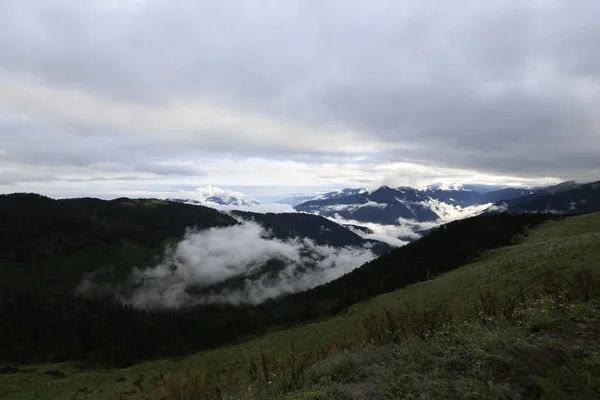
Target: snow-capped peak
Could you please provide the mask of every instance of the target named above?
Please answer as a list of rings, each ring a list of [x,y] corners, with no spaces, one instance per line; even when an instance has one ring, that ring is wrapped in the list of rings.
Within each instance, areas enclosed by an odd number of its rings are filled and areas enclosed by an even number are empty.
[[[309,200],[310,201],[325,200],[344,197],[345,196],[369,193],[369,190],[365,188],[346,188],[340,190],[322,193],[318,193]]]
[[[207,185],[198,188],[194,191],[187,191],[181,192],[180,198],[187,202],[198,204],[198,203],[210,206],[212,204],[224,205],[245,206],[255,205],[259,203],[248,198],[241,192],[221,188],[211,185]]]
[[[433,184],[428,187],[429,189],[440,190],[446,190],[451,191],[449,190],[460,191],[458,190],[466,191],[470,191],[472,190],[468,188],[462,183],[450,182],[452,183],[439,183]]]
[[[207,198],[216,196],[217,197],[245,198],[244,194],[240,192],[231,190],[223,189],[216,186],[211,185],[207,185],[202,187],[196,188],[195,192],[202,198],[206,199]]]

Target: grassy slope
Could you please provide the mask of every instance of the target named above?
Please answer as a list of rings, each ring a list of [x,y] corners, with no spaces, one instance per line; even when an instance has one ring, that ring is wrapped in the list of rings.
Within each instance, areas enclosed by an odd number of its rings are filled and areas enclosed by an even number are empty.
[[[86,371],[78,369],[71,363],[55,365],[32,366],[29,371],[12,374],[0,374],[0,394],[12,399],[32,399],[81,398],[92,399],[115,398],[120,394],[133,394],[139,391],[152,390],[154,380],[162,373],[171,371],[194,372],[211,364],[215,369],[224,371],[230,368],[241,371],[246,369],[244,353],[257,354],[262,346],[267,353],[275,354],[288,351],[290,342],[294,342],[299,349],[306,350],[328,344],[333,340],[343,340],[352,336],[357,322],[366,311],[379,310],[384,306],[392,309],[402,307],[405,300],[419,306],[433,301],[447,302],[459,310],[470,304],[478,295],[480,289],[491,289],[501,291],[517,288],[522,284],[526,287],[539,285],[540,277],[552,270],[559,274],[583,267],[600,271],[600,213],[570,218],[562,221],[550,221],[535,229],[519,244],[488,252],[479,260],[432,280],[413,285],[401,290],[375,297],[369,301],[353,306],[346,313],[327,320],[303,325],[287,330],[273,332],[240,344],[207,351],[177,360],[172,359],[147,362],[122,370],[101,371],[95,370]],[[57,369],[67,376],[53,376],[45,371]]]
[[[292,400],[323,399],[472,399],[503,400],[507,399],[594,400],[600,398],[600,304],[598,300],[587,302],[556,303],[550,295],[527,300],[527,307],[514,309],[512,316],[483,317],[477,321],[457,320],[436,333],[434,337],[423,340],[416,338],[398,341],[390,339],[372,344],[361,344],[312,364],[291,392],[278,381],[266,385],[258,379],[253,393],[242,393],[234,398],[250,400],[276,398]]]
[[[580,268],[600,270],[600,214],[590,214],[559,221],[550,221],[531,231],[520,244],[489,251],[477,261],[429,281],[412,285],[402,290],[382,295],[354,307],[355,312],[367,309],[380,310],[382,306],[393,308],[401,306],[406,300],[417,305],[439,301],[452,304],[456,309],[462,309],[464,305],[469,304],[478,296],[480,290],[491,290],[501,292],[518,289],[521,284],[525,287],[540,284],[539,280],[550,271],[560,274]]]

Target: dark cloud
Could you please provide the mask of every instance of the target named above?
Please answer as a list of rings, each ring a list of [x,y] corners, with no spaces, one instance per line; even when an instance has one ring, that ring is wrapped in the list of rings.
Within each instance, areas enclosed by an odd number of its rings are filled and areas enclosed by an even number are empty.
[[[494,3],[465,0],[451,2],[417,1],[353,1],[288,2],[270,1],[168,2],[163,0],[78,2],[31,0],[6,0],[0,3],[0,73],[9,74],[0,88],[0,130],[1,160],[24,165],[94,167],[101,171],[139,172],[168,176],[201,176],[205,171],[197,165],[198,160],[259,157],[269,160],[294,160],[310,164],[325,162],[366,163],[411,162],[438,168],[466,168],[497,175],[591,179],[600,172],[600,52],[595,50],[600,40],[600,4],[596,1],[512,0]],[[84,100],[73,100],[60,90],[72,91]],[[320,177],[337,185],[329,170]],[[17,75],[24,83],[7,89]],[[354,182],[371,179],[356,175]],[[22,86],[32,93],[24,97]]]

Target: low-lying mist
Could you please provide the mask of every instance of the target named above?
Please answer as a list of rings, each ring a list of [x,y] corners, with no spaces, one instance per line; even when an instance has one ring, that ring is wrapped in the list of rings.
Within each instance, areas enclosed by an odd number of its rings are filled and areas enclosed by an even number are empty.
[[[257,223],[247,221],[239,225],[223,228],[214,228],[202,231],[188,231],[180,243],[166,250],[161,262],[156,267],[134,270],[131,277],[133,287],[120,295],[122,301],[139,307],[156,308],[173,308],[210,303],[240,304],[244,303],[257,304],[282,295],[307,290],[335,279],[347,273],[375,257],[369,249],[352,247],[338,248],[316,245],[312,240],[299,238],[284,240],[273,237],[270,232]]]

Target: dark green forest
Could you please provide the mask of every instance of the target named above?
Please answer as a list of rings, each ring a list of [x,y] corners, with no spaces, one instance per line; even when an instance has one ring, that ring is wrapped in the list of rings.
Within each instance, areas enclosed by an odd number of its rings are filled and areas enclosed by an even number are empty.
[[[132,266],[149,263],[151,256],[161,254],[166,243],[177,240],[183,236],[187,228],[205,229],[211,227],[229,226],[237,223],[233,218],[207,207],[180,204],[151,199],[131,199],[121,198],[110,201],[88,198],[57,200],[34,194],[19,193],[8,195],[0,195],[0,281],[11,279],[16,283],[20,283],[28,289],[45,290],[53,288],[61,292],[74,286],[83,273],[99,271],[110,265],[114,265],[121,274],[127,274]]]
[[[54,255],[67,254],[90,245],[109,246],[128,239],[149,247],[158,247],[164,239],[171,237],[181,237],[187,227],[205,228],[231,225],[237,222],[233,219],[212,209],[201,206],[192,206],[150,199],[138,199],[134,200],[123,198],[107,201],[91,198],[56,200],[39,195],[23,194],[0,195],[0,259],[25,264]]]
[[[33,283],[24,287],[16,279],[2,279],[0,289],[0,362],[24,363],[75,360],[89,364],[123,367],[142,360],[166,356],[186,355],[197,351],[222,345],[270,329],[321,318],[341,312],[350,305],[376,295],[428,279],[478,257],[483,251],[509,244],[530,227],[554,217],[542,214],[493,214],[453,222],[432,231],[426,237],[383,255],[339,279],[309,291],[269,301],[258,306],[205,305],[176,310],[143,310],[124,305],[111,299],[82,297],[73,293],[47,290],[43,280],[31,279]],[[24,195],[0,196],[0,242],[0,267],[10,272],[0,270],[0,277],[7,277],[18,268],[41,274],[53,274],[51,261],[65,252],[87,251],[91,247],[112,251],[115,247],[130,242],[159,251],[165,240],[182,236],[187,227],[195,226],[199,229],[234,224],[234,220],[209,208],[151,200],[118,199],[113,201],[90,199],[54,200],[40,196]],[[36,260],[42,260],[48,271],[35,267]]]

